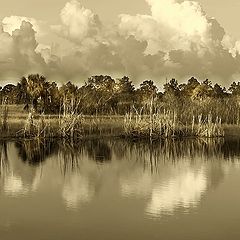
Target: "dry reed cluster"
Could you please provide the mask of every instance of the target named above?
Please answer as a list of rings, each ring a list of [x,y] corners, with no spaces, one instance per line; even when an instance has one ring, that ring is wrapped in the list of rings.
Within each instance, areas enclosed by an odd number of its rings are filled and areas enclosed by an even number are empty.
[[[221,118],[217,117],[214,121],[211,112],[204,118],[202,114],[196,117],[192,115],[192,121],[190,124],[186,123],[182,123],[179,119],[178,115],[174,112],[164,110],[162,113],[158,112],[149,115],[145,115],[137,111],[129,113],[125,115],[124,124],[124,131],[126,136],[140,138],[144,138],[148,137],[152,139],[161,138],[196,137],[205,137],[209,138],[214,137],[220,137],[224,136],[224,133],[221,122]]]

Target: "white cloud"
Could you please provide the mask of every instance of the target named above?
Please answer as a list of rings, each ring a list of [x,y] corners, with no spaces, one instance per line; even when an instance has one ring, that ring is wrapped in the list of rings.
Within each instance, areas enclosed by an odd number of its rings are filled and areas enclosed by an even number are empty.
[[[75,42],[82,43],[80,42],[89,41],[94,42],[95,38],[97,38],[99,33],[101,30],[101,23],[97,15],[93,13],[90,9],[86,9],[86,8],[82,6],[80,2],[76,0],[71,0],[73,1],[67,2],[65,6],[61,11],[60,15],[62,23],[62,25],[60,25],[52,26],[52,29],[56,31],[59,34]]]
[[[35,32],[31,23],[23,21],[18,29],[13,30],[12,35],[2,30],[4,28],[0,28],[0,70],[0,75],[9,78],[9,74],[15,77],[19,77],[23,75],[32,71],[36,71],[42,73],[46,70],[44,60],[39,53],[36,52],[36,47],[37,49],[38,44],[35,37]]]
[[[13,49],[13,42],[11,36],[7,33],[3,31],[3,27],[2,29],[0,24],[0,61],[6,61],[11,57]]]
[[[227,35],[216,19],[208,17],[199,3],[193,1],[161,0],[146,0],[151,8],[151,14],[133,16],[125,14],[120,15],[120,23],[116,26],[103,25],[98,16],[92,10],[85,8],[78,0],[73,0],[65,4],[60,13],[61,24],[53,26],[48,26],[33,18],[14,16],[3,18],[3,30],[0,30],[0,64],[1,74],[10,70],[22,74],[34,70],[49,76],[56,74],[67,80],[82,79],[97,74],[110,74],[114,76],[129,75],[135,83],[148,78],[158,81],[163,81],[167,78],[175,77],[181,80],[193,75],[199,78],[213,78],[226,84],[235,76],[240,74],[239,61],[240,41],[236,41]],[[49,39],[45,42],[39,35],[45,34]],[[54,45],[59,47],[51,47]]]
[[[6,17],[2,20],[3,30],[11,35],[14,30],[19,29],[23,21],[30,22],[32,25],[35,32],[40,32],[40,29],[38,21],[36,19],[22,16],[9,16],[11,17]]]
[[[127,36],[134,35],[139,40],[148,42],[147,52],[153,54],[157,53],[159,51],[168,51],[181,49],[182,50],[190,50],[193,44],[198,48],[203,48],[201,47],[209,48],[214,40],[211,35],[212,31],[213,23],[206,15],[203,11],[199,3],[191,1],[186,1],[179,3],[174,0],[147,0],[151,8],[151,15],[139,15],[135,16],[125,15],[120,15],[120,23],[119,27],[122,34]]]

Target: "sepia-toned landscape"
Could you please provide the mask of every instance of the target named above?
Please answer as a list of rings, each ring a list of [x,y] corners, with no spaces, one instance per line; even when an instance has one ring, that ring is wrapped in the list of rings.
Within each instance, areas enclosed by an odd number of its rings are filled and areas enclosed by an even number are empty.
[[[164,92],[160,92],[152,80],[146,80],[136,89],[128,77],[115,80],[108,76],[94,76],[88,79],[83,86],[78,87],[70,82],[58,87],[56,83],[47,81],[45,77],[36,74],[23,77],[17,85],[8,84],[1,89],[2,117],[2,124],[1,128],[3,136],[21,138],[58,138],[77,139],[86,137],[94,133],[104,135],[101,130],[111,130],[112,136],[124,136],[128,138],[148,138],[152,140],[162,138],[204,137],[208,138],[217,137],[222,137],[233,134],[239,131],[240,117],[240,83],[233,82],[228,90],[217,84],[213,85],[208,79],[202,82],[193,77],[183,84],[178,84],[177,80],[173,79],[163,85]]]
[[[240,169],[240,34],[238,25],[240,5],[237,0],[222,1],[212,0],[134,0],[130,1],[102,0],[38,0],[0,0],[0,240],[95,240],[140,240],[153,239],[176,240],[236,240],[240,239],[239,221],[240,217],[239,195]]]

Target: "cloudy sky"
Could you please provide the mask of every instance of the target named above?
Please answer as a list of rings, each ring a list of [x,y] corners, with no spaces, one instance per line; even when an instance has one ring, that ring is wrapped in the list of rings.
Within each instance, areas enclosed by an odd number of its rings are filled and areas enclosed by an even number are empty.
[[[240,80],[240,32],[238,28],[240,4],[239,0],[220,1],[216,0],[183,1],[179,0],[123,0],[119,1],[113,0],[40,0],[23,0],[19,1],[13,0],[1,0],[0,15],[0,83],[14,82],[24,75],[38,72],[45,75],[51,80],[62,82],[70,80],[81,84],[87,77],[97,74],[109,74],[115,77],[120,77],[128,74],[135,83],[151,78],[160,84],[173,77],[183,81],[192,76],[196,76],[201,80],[208,78],[226,85],[233,80]]]

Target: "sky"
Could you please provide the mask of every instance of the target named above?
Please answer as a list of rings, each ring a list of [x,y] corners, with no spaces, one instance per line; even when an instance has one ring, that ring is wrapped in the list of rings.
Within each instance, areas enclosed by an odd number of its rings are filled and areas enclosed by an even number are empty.
[[[0,0],[1,5],[0,12],[0,18],[13,15],[33,17],[39,19],[47,21],[51,23],[56,23],[60,20],[59,13],[68,0],[23,0],[19,1],[13,0]],[[148,5],[144,0],[120,0],[100,0],[102,1],[94,0],[82,0],[81,3],[86,7],[91,9],[101,17],[105,21],[111,22],[112,21],[117,21],[118,15],[122,13],[137,14],[145,14],[150,12]],[[214,17],[218,20],[228,33],[236,37],[240,37],[239,25],[240,17],[239,11],[240,11],[240,0],[199,0],[196,2],[199,2],[208,15]]]
[[[38,72],[45,75],[52,80],[62,82],[70,80],[79,83],[91,75],[100,74],[110,74],[117,78],[127,74],[135,83],[150,78],[161,83],[168,79],[173,77],[183,81],[193,75],[201,79],[210,78],[214,81],[218,81],[224,85],[240,78],[240,32],[238,27],[240,6],[239,0],[199,0],[193,1],[171,0],[83,0],[23,0],[19,1],[13,0],[0,0],[0,35],[0,82],[16,81],[20,76]]]

